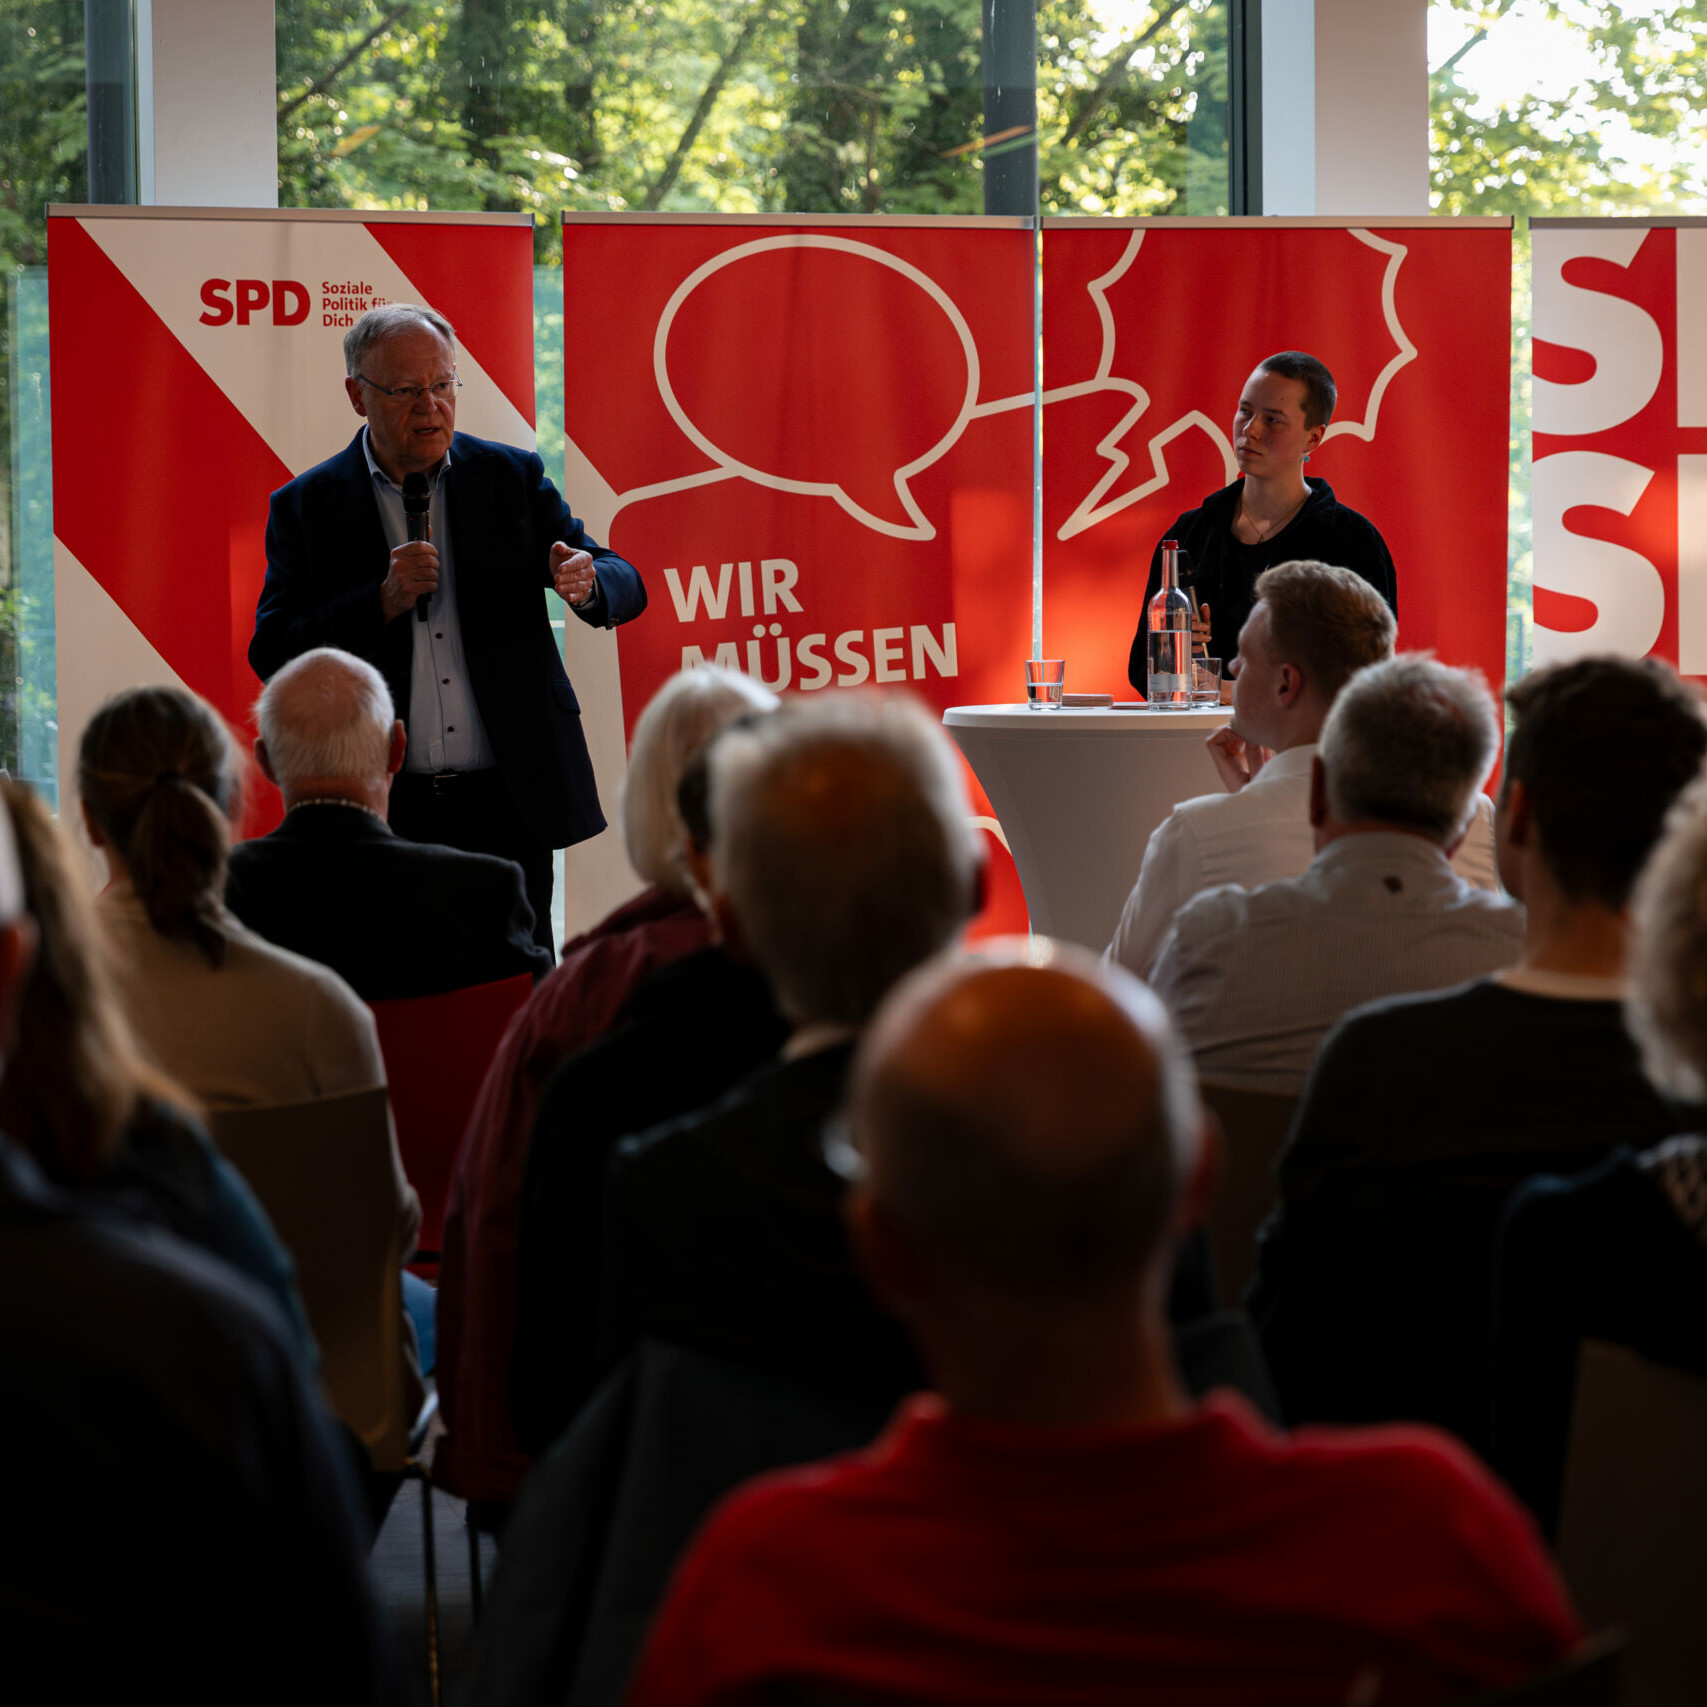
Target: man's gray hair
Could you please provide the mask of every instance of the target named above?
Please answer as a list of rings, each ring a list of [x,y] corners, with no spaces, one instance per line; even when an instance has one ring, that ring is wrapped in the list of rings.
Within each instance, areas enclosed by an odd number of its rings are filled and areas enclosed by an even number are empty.
[[[365,660],[332,648],[315,648],[286,664],[269,680],[256,705],[256,724],[275,775],[282,786],[311,778],[353,778],[382,781],[387,775],[395,713],[389,690],[380,672]]]
[[[457,343],[454,329],[445,317],[429,307],[407,303],[387,303],[369,309],[361,315],[345,335],[343,343],[347,375],[354,378],[359,374],[369,353],[375,345],[395,335],[424,327],[436,333],[450,344],[454,352]]]
[[[1629,957],[1631,991],[1626,1010],[1628,1026],[1640,1047],[1647,1076],[1661,1089],[1692,1103],[1707,1099],[1707,784],[1697,782],[1681,795],[1671,812],[1665,832],[1637,882],[1631,902],[1632,932]]]
[[[1427,654],[1403,654],[1358,672],[1337,696],[1322,730],[1319,755],[1324,769],[1329,808],[1342,823],[1384,823],[1424,835],[1447,848],[1454,844],[1468,826],[1476,795],[1490,774],[1500,737],[1494,702],[1480,673],[1444,665]]]
[[[720,731],[744,715],[774,712],[779,703],[775,694],[751,677],[712,664],[687,668],[664,681],[636,723],[622,795],[621,814],[624,841],[632,867],[646,882],[684,894],[690,885],[686,854],[688,835],[677,804],[678,786],[693,760]]]
[[[711,753],[712,883],[733,909],[749,948],[769,978],[784,1013],[795,1022],[861,1026],[898,978],[954,939],[974,909],[981,855],[956,754],[935,717],[912,697],[842,696],[789,708],[753,727],[725,733]]]

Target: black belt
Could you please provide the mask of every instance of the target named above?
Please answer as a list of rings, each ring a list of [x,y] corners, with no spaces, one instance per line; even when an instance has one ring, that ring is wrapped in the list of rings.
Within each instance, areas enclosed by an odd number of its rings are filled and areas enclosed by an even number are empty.
[[[470,771],[446,771],[434,773],[405,772],[399,780],[405,780],[408,785],[427,789],[435,796],[443,797],[465,790],[479,780],[492,778],[497,775],[496,766]]]

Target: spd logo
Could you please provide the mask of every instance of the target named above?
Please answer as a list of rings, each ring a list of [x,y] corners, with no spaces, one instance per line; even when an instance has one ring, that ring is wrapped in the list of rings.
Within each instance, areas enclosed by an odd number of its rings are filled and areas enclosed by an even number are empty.
[[[205,307],[199,319],[206,326],[223,326],[234,322],[246,327],[254,317],[270,307],[272,324],[278,326],[297,326],[307,319],[311,300],[305,285],[291,280],[239,279],[235,281],[215,278],[206,280],[201,284],[200,299]]]

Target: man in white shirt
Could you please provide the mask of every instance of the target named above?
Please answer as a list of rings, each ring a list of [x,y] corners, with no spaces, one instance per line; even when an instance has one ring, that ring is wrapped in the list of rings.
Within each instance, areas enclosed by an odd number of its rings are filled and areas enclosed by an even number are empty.
[[[1383,597],[1355,572],[1313,561],[1295,561],[1266,570],[1255,583],[1256,603],[1242,630],[1233,683],[1233,718],[1206,743],[1227,792],[1182,801],[1153,834],[1106,958],[1148,978],[1180,907],[1204,889],[1231,882],[1250,887],[1303,872],[1316,851],[1308,807],[1311,769],[1324,720],[1340,690],[1357,670],[1392,656],[1397,625]],[[1490,803],[1478,793],[1476,815],[1452,862],[1459,875],[1478,888],[1497,889]]]
[[[1303,874],[1250,889],[1230,884],[1197,896],[1181,912],[1157,959],[1150,983],[1175,1014],[1205,1081],[1288,1096],[1299,1093],[1324,1033],[1350,1008],[1383,996],[1448,986],[1511,966],[1523,947],[1524,910],[1503,897],[1473,887],[1454,872],[1447,857],[1463,838],[1498,747],[1497,712],[1481,677],[1419,655],[1402,655],[1360,671],[1339,695],[1324,725],[1310,780],[1309,813],[1318,852]]]

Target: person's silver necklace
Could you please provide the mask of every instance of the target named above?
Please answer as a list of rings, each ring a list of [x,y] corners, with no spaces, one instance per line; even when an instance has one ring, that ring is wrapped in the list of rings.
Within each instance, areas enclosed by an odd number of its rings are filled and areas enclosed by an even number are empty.
[[[1269,534],[1288,523],[1302,508],[1307,501],[1309,494],[1307,489],[1305,496],[1299,500],[1283,516],[1267,522],[1260,521],[1251,513],[1245,504],[1242,492],[1240,499],[1240,514],[1257,535],[1256,543],[1263,543]]]

